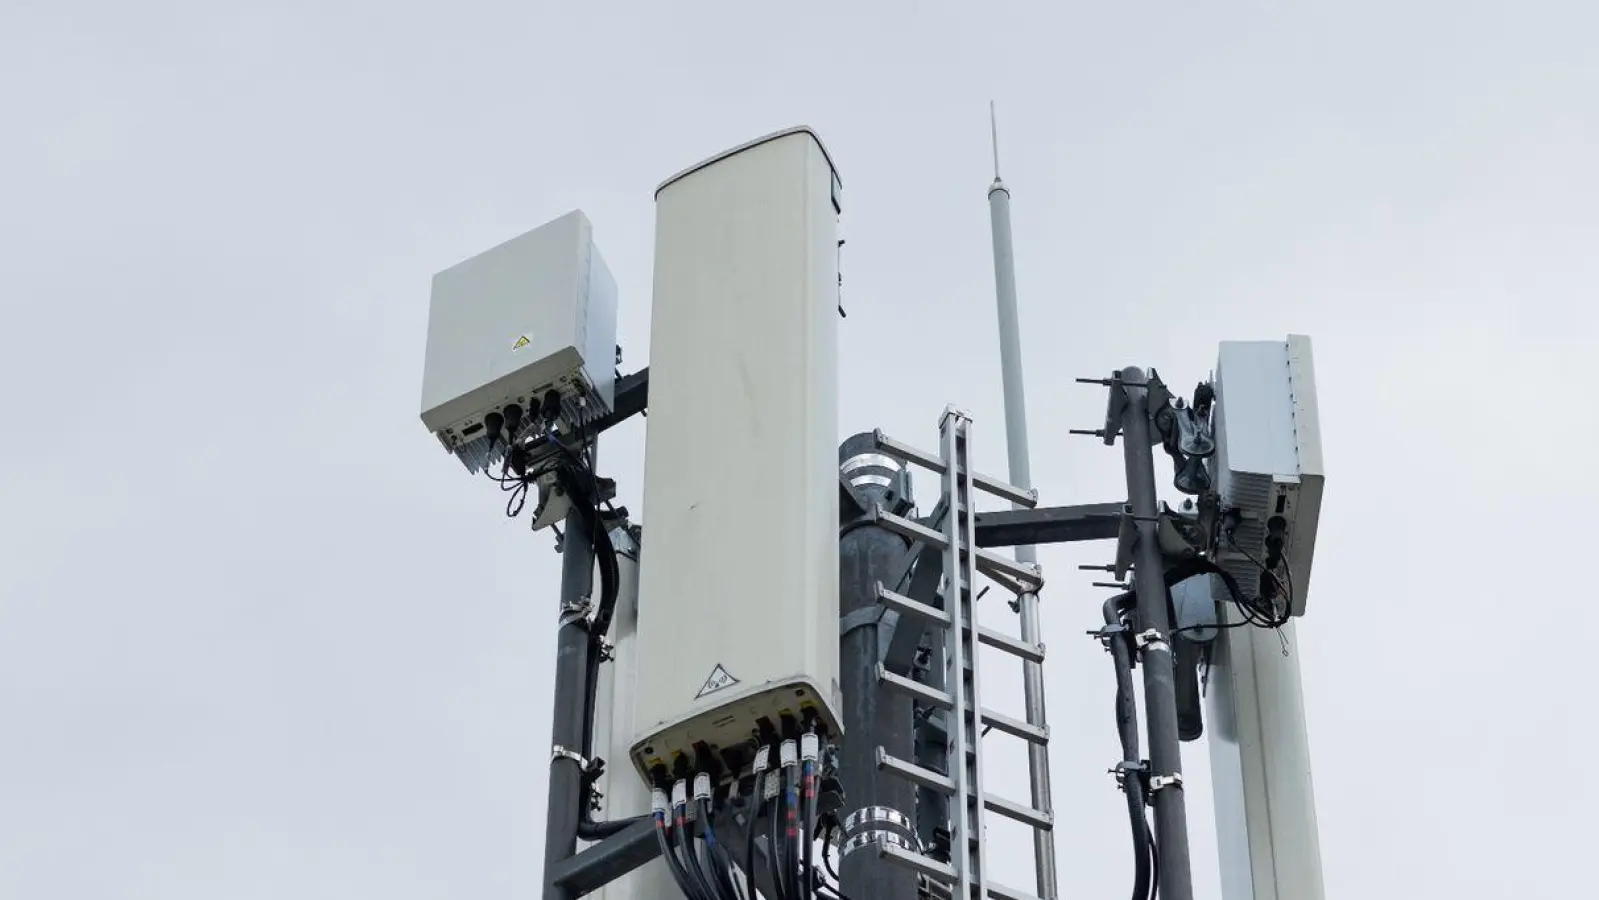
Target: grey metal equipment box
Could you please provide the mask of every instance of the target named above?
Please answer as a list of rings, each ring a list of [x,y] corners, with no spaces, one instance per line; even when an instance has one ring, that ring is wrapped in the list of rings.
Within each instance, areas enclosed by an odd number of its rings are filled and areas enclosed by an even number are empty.
[[[1286,341],[1222,341],[1216,371],[1217,403],[1215,473],[1223,508],[1235,508],[1243,515],[1235,536],[1236,546],[1224,543],[1217,559],[1248,591],[1258,578],[1260,562],[1267,557],[1267,530],[1275,525],[1285,533],[1283,568],[1288,586],[1290,615],[1304,616],[1324,484],[1318,403],[1310,338],[1291,334]]]
[[[484,428],[484,416],[514,403],[529,413],[538,409],[549,389],[561,393],[564,420],[573,427],[612,410],[616,359],[617,284],[593,243],[592,225],[581,211],[574,211],[445,270],[433,276],[421,405],[422,423],[473,473],[487,467],[505,450],[504,438],[491,441]]]

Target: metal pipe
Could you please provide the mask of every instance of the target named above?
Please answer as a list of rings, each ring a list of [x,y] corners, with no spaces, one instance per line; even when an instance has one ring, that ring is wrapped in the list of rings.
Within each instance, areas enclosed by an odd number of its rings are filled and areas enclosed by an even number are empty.
[[[1122,431],[1127,489],[1137,535],[1134,564],[1137,614],[1151,764],[1151,781],[1162,900],[1193,900],[1184,794],[1181,780],[1181,748],[1178,725],[1174,666],[1163,559],[1158,541],[1157,496],[1145,373],[1133,366],[1121,372],[1121,383],[1111,389],[1124,391],[1127,401],[1122,410]]]
[[[576,852],[578,826],[585,800],[582,794],[583,762],[580,751],[586,726],[587,685],[590,642],[586,613],[590,601],[593,578],[594,547],[582,511],[575,508],[567,514],[562,542],[562,571],[560,617],[557,639],[551,734],[552,748],[548,789],[544,872],[552,873]],[[578,895],[567,885],[550,881],[547,873],[543,900],[574,900]]]
[[[1150,896],[1150,859],[1144,794],[1139,773],[1131,768],[1140,764],[1141,754],[1130,644],[1122,633],[1112,633],[1106,636],[1106,646],[1112,658],[1115,671],[1115,713],[1118,735],[1123,756],[1120,778],[1128,806],[1129,820],[1134,846],[1135,877],[1131,895],[1132,900],[1148,900]],[[1103,606],[1103,616],[1108,629],[1123,625],[1122,603],[1131,599],[1125,594],[1107,600]]]
[[[893,582],[906,552],[906,540],[880,526],[854,523],[840,539],[840,610],[844,623],[841,637],[839,675],[844,735],[839,747],[839,772],[848,806],[838,817],[843,820],[855,809],[886,806],[910,818],[916,811],[915,785],[877,767],[878,746],[899,759],[909,758],[914,752],[914,711],[912,698],[883,686],[876,675],[886,647],[876,585]],[[858,852],[843,858],[838,865],[843,897],[916,900],[917,874],[906,868],[882,863],[874,853]],[[851,435],[839,448],[841,472],[852,490],[869,505],[886,504],[900,465],[877,452],[873,434]]]
[[[1010,483],[1022,488],[1031,488],[1023,370],[1020,342],[1010,212],[1010,195],[998,172],[997,123],[990,110],[994,139],[995,177],[988,193],[991,216],[1003,390]],[[1037,894],[1041,900],[1054,900],[1057,896],[1056,860],[1053,830],[1034,830],[1035,871]],[[1030,743],[1028,750],[1032,807],[1052,815],[1051,781],[1047,746]],[[1040,662],[1023,661],[1024,705],[1027,723],[1040,728],[1047,727],[1043,671]],[[1042,643],[1037,594],[1028,591],[1018,598],[1021,641],[1030,644]],[[1033,546],[1017,546],[1014,554],[1018,562],[1036,563],[1036,552]]]

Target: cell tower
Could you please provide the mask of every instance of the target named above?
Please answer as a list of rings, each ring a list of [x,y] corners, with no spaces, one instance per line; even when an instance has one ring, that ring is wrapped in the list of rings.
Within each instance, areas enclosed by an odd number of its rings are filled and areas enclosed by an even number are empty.
[[[1180,398],[1152,371],[1130,368],[1086,381],[1108,390],[1105,425],[1084,433],[1124,445],[1126,500],[1042,507],[1029,470],[1010,213],[995,129],[991,212],[1009,466],[1008,482],[971,468],[974,416],[952,404],[938,416],[936,451],[879,432],[837,435],[841,184],[833,159],[810,128],[791,128],[733,148],[670,178],[658,188],[650,367],[622,376],[616,337],[617,288],[577,210],[434,277],[421,418],[453,458],[507,494],[507,511],[554,533],[562,559],[545,861],[545,900],[595,896],[610,900],[1058,900],[1058,866],[1050,779],[1036,544],[1104,541],[1115,594],[1094,617],[1115,669],[1115,719],[1123,751],[1112,771],[1126,798],[1135,854],[1133,897],[1190,900],[1181,746],[1209,723],[1226,900],[1320,900],[1321,874],[1291,618],[1303,615],[1323,481],[1309,340],[1222,343],[1215,378]],[[600,474],[596,444],[607,428],[648,409],[642,524],[615,503],[616,483]],[[989,864],[984,823],[993,815],[1027,824],[1034,833],[1035,883],[1024,891]],[[1026,802],[992,793],[985,783],[982,736],[991,730],[1027,744],[1031,790]],[[1023,667],[1025,719],[985,707],[981,647],[1007,653]],[[978,623],[985,582],[1012,598],[1016,636]],[[1171,457],[1179,509],[1159,501],[1154,447]],[[1138,729],[1134,672],[1141,671],[1148,728]],[[911,472],[937,486],[916,503]]]

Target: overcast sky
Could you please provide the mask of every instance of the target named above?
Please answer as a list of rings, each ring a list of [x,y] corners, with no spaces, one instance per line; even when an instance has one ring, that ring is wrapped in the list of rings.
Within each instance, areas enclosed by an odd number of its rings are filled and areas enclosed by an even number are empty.
[[[0,897],[28,900],[510,900],[538,896],[557,562],[547,538],[503,517],[501,495],[449,461],[416,418],[431,273],[576,207],[585,210],[623,291],[624,369],[646,364],[655,184],[708,154],[790,124],[813,124],[835,155],[845,184],[844,433],[875,427],[930,448],[947,401],[972,409],[979,462],[1002,472],[1004,453],[985,190],[991,176],[986,103],[999,100],[1003,174],[1012,186],[1036,483],[1049,504],[1121,499],[1120,452],[1066,434],[1103,418],[1103,393],[1070,380],[1138,363],[1185,387],[1209,372],[1220,340],[1314,336],[1329,479],[1301,652],[1328,898],[1578,897],[1594,834],[1593,595],[1580,528],[1594,507],[1594,421],[1583,392],[1599,347],[1599,75],[1590,2],[867,3],[233,2],[0,1]],[[1122,801],[1103,771],[1117,759],[1110,664],[1090,639],[1102,597],[1075,568],[1105,549],[1042,552],[1062,897],[1122,897],[1131,877]],[[1204,749],[1185,754],[1198,896],[1219,898]],[[603,456],[629,507],[639,507],[643,421],[618,429]],[[991,856],[1008,884],[1031,883],[1027,850],[1005,845]],[[1019,678],[988,678],[993,706],[1019,709]],[[1009,765],[990,787],[1026,796]]]

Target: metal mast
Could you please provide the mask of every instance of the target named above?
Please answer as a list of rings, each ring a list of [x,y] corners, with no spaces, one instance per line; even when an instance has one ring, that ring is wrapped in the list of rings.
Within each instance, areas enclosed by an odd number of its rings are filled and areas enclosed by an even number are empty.
[[[988,192],[991,219],[1008,458],[1008,480],[1021,489],[1032,488],[1027,433],[1024,384],[1019,332],[1010,212],[1010,193],[1000,176],[997,137],[997,115],[991,101],[991,129],[995,174]],[[1056,863],[1053,831],[1040,829],[1034,831],[1034,844],[1037,894],[1043,900],[1056,900]],[[1030,743],[1028,749],[1032,807],[1052,814],[1051,785],[1047,744]],[[1024,697],[1027,724],[1043,730],[1047,724],[1042,663],[1023,661]],[[1021,642],[1031,645],[1042,643],[1037,594],[1028,590],[1018,597]],[[1014,547],[1016,561],[1028,564],[1036,563],[1035,547],[1027,545]]]

